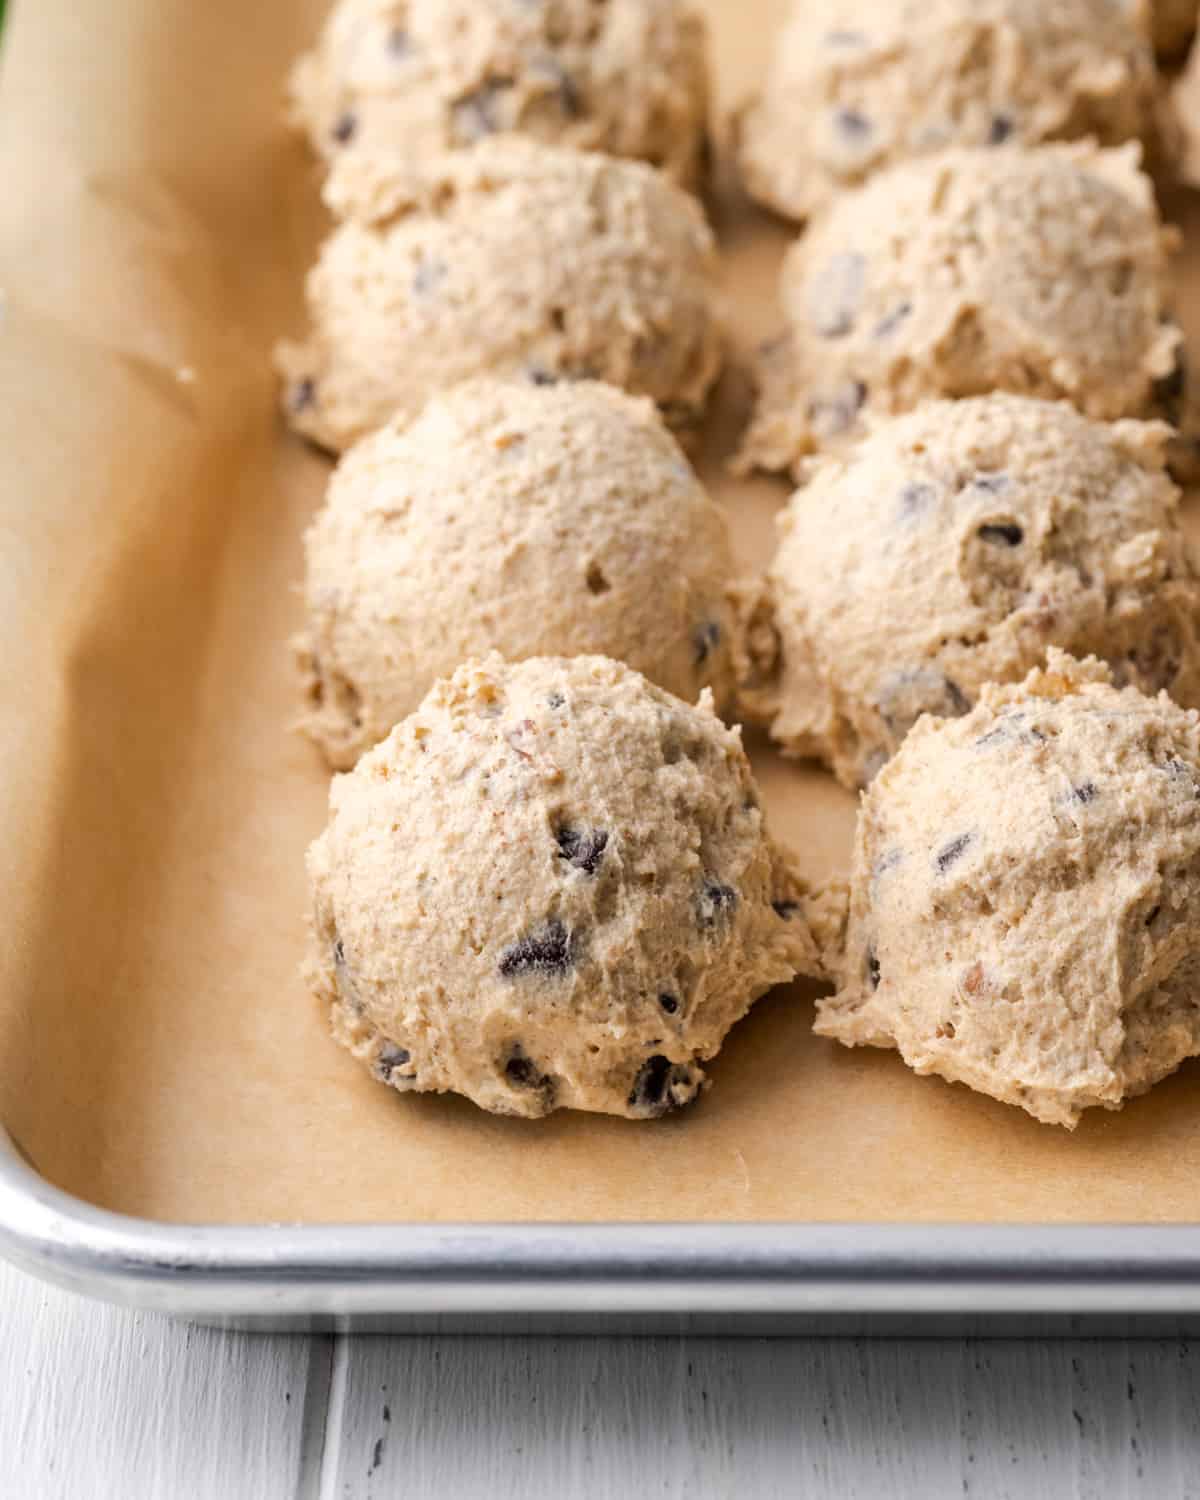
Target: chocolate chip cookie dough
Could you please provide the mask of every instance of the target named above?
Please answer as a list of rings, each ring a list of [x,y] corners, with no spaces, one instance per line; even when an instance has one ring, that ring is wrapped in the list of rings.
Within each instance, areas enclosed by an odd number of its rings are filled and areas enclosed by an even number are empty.
[[[998,146],[1090,137],[1107,146],[1139,139],[1154,145],[1157,137],[1156,72],[1146,38],[1117,0],[804,0],[799,0],[776,48],[763,92],[749,104],[740,119],[738,157],[750,195],[782,215],[801,220],[884,166],[950,146]]]
[[[722,706],[732,693],[730,578],[733,566],[725,517],[699,482],[651,402],[593,381],[541,386],[482,378],[434,396],[418,418],[398,420],[349,450],[333,475],[326,504],[306,537],[308,630],[299,647],[310,707],[304,725],[334,765],[345,768],[417,706],[432,682],[467,658],[495,649],[511,661],[541,654],[604,654],[622,660],[690,702],[709,686]]]
[[[786,331],[762,351],[758,368],[760,400],[742,452],[742,465],[802,472],[802,460],[815,450],[840,447],[862,435],[864,417],[907,411],[929,397],[964,397],[998,389],[1047,398],[1065,397],[1093,418],[1151,415],[1177,388],[1182,356],[1180,331],[1169,318],[1167,259],[1175,238],[1159,221],[1150,182],[1139,169],[1135,145],[1103,152],[1084,144],[1009,150],[956,149],[888,169],[839,199],[787,253],[780,280]]]
[[[1200,584],[1177,520],[1178,490],[1163,470],[1166,426],[1129,420],[1110,424],[1091,421],[1067,405],[999,393],[955,402],[935,402],[881,424],[847,456],[820,463],[780,517],[780,545],[762,583],[742,591],[748,626],[741,668],[743,705],[790,754],[819,756],[851,787],[868,784],[922,712],[949,717],[969,712],[984,683],[1020,681],[1052,645],[1107,660],[1117,682],[1200,706]]]
[[[345,220],[330,236],[306,285],[312,332],[302,344],[283,344],[276,359],[285,380],[284,409],[295,429],[335,451],[400,414],[415,415],[431,394],[470,376],[487,373],[543,383],[566,378],[596,378],[655,399],[674,428],[686,433],[697,425],[722,361],[722,343],[714,313],[715,254],[712,236],[696,200],[641,163],[530,143],[514,136],[407,168],[385,158],[359,155],[337,166],[327,186],[327,198]]]
[[[494,1112],[533,1117],[566,1107],[646,1119],[694,1100],[705,1083],[703,1066],[758,995],[818,962],[800,903],[803,892],[767,832],[740,736],[717,720],[707,696],[693,708],[606,657],[540,658],[509,666],[496,657],[463,665],[332,788],[330,822],[308,854],[314,903],[312,981],[338,1039],[382,1081],[399,1090],[455,1091]]]
[[[1118,691],[1097,662],[1078,663],[1052,650],[1048,666],[1019,685],[985,687],[980,704],[964,719],[920,721],[863,799],[854,856],[847,947],[839,990],[818,1003],[817,1032],[851,1045],[894,1046],[918,1073],[934,1073],[1022,1107],[1040,1121],[1074,1127],[1086,1107],[1119,1108],[1200,1051],[1200,716],[1130,687]]]
[[[519,0],[340,0],[312,52],[299,61],[291,81],[292,117],[322,157],[330,158],[379,149],[417,162],[497,133],[517,132],[548,142],[647,160],[687,187],[699,185],[705,152],[708,108],[707,36],[703,19],[681,0],[557,0],[544,4]]]

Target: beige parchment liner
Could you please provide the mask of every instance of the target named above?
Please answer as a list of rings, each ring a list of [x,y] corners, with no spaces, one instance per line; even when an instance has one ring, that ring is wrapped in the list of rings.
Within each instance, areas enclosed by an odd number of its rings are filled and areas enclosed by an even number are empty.
[[[297,975],[306,899],[302,852],[322,823],[327,780],[312,750],[284,729],[296,704],[285,640],[299,622],[300,532],[322,490],[324,463],[277,428],[267,350],[277,334],[298,327],[299,286],[318,224],[314,170],[278,123],[285,66],[317,26],[321,0],[16,0],[0,67],[0,903],[0,1116],[44,1175],[89,1200],[131,1213],[192,1221],[541,1219],[1190,1220],[1200,1206],[1200,1067],[1191,1066],[1119,1115],[1092,1115],[1072,1138],[962,1089],[912,1076],[892,1053],[843,1050],[810,1034],[811,993],[799,987],[770,995],[732,1035],[699,1107],[652,1125],[562,1114],[536,1124],[488,1117],[457,1098],[398,1097],[371,1082],[333,1043]],[[848,852],[854,804],[828,777],[755,750],[771,817],[815,876],[837,868]],[[735,341],[742,351],[771,330],[775,271],[787,232],[726,202],[719,210]],[[784,484],[730,482],[721,468],[745,411],[745,387],[735,374],[724,383],[703,472],[730,511],[744,562],[763,559]],[[763,63],[781,0],[711,0],[722,107],[740,96]],[[1200,315],[1200,215],[1181,204],[1194,234],[1183,309]]]

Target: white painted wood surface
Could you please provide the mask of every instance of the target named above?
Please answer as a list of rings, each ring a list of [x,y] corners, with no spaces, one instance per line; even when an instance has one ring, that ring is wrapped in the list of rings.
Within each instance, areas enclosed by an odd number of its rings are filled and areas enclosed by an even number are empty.
[[[1200,1498],[1200,1351],[1183,1342],[853,1341],[797,1340],[313,1338],[224,1334],[98,1307],[0,1267],[0,1497],[10,1500],[339,1500],[402,1495],[410,1500],[657,1496],[899,1500],[975,1495],[992,1500],[1118,1500],[1122,1497]]]

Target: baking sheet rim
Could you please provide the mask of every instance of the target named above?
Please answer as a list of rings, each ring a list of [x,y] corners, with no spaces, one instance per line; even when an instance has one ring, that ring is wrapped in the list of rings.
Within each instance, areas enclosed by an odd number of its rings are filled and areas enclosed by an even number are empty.
[[[492,1316],[533,1314],[639,1316],[736,1314],[834,1316],[904,1314],[918,1320],[939,1315],[1200,1315],[1200,1225],[812,1224],[448,1224],[219,1226],[160,1223],[98,1208],[52,1186],[32,1168],[0,1126],[0,1251],[22,1268],[72,1290],[109,1302],[200,1320],[267,1322],[334,1315]]]

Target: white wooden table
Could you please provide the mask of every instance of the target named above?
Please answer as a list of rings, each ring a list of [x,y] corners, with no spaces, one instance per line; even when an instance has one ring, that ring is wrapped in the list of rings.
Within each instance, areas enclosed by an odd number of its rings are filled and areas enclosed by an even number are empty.
[[[320,1500],[399,1495],[414,1500],[656,1496],[898,1500],[969,1495],[1034,1500],[1200,1497],[1200,1351],[1183,1342],[1104,1342],[397,1338],[273,1337],[216,1333],[88,1304],[0,1266],[0,1495],[6,1500]]]

